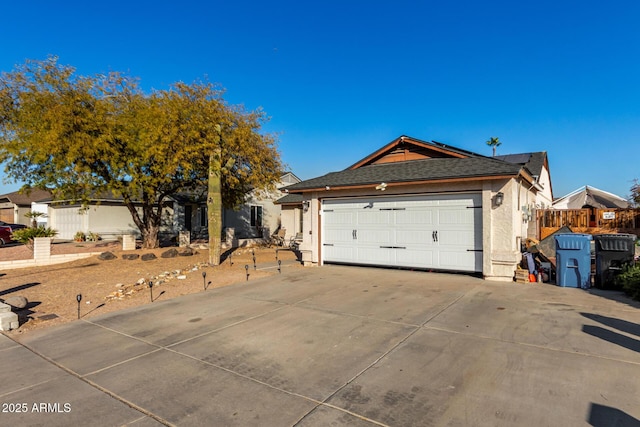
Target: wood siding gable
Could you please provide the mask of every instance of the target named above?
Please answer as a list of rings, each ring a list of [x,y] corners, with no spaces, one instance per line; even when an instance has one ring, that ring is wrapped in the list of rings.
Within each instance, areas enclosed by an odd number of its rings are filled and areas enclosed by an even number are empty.
[[[470,156],[449,148],[443,144],[431,143],[422,141],[406,136],[401,136],[375,152],[362,159],[347,169],[355,169],[368,165],[401,162],[415,160],[421,160],[431,158],[465,158]]]

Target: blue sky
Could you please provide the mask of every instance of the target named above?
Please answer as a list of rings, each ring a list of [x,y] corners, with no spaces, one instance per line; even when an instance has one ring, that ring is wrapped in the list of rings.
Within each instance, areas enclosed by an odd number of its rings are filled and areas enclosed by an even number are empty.
[[[136,0],[100,2],[35,0],[3,3],[1,32],[0,71],[9,71],[27,59],[44,59],[49,55],[58,55],[60,63],[75,66],[81,75],[120,70],[140,78],[144,89],[165,89],[176,81],[191,82],[205,77],[226,87],[226,101],[253,109],[262,107],[272,119],[264,130],[279,134],[279,149],[286,164],[299,178],[306,179],[344,168],[403,134],[426,140],[434,140],[487,155],[492,151],[484,142],[494,135],[502,141],[497,154],[547,150],[556,198],[586,184],[626,197],[633,179],[640,178],[640,30],[640,2],[612,0],[608,2],[562,0],[526,2],[508,1],[335,1],[196,1]],[[20,186],[0,183],[0,195]]]

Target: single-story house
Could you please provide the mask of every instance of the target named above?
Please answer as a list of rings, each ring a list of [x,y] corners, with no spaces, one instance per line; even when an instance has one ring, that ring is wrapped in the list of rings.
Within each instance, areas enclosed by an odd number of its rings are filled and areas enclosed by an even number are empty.
[[[48,197],[42,202],[47,209],[50,226],[58,231],[57,239],[72,240],[77,232],[95,233],[104,238],[114,238],[123,234],[139,234],[139,230],[133,221],[131,214],[120,198],[107,193],[92,196],[84,208],[79,202],[71,200],[54,200],[48,192]],[[299,178],[290,172],[283,175],[273,191],[254,191],[247,195],[246,203],[237,210],[223,209],[223,228],[236,239],[268,237],[280,227],[280,215],[281,207],[273,202],[285,195],[279,188],[299,182]],[[176,194],[165,200],[160,234],[162,238],[174,238],[182,231],[189,231],[192,239],[208,237],[208,227],[206,201],[206,187],[195,191]]]
[[[123,203],[122,198],[113,196],[109,193],[92,195],[85,205],[75,200],[65,200],[49,198],[43,201],[48,207],[49,226],[58,232],[56,238],[64,240],[73,240],[77,232],[81,232],[85,234],[94,233],[107,240],[114,239],[124,234],[131,234],[140,235],[139,230],[133,221],[131,214],[128,209]],[[166,212],[161,230],[165,232],[172,227],[172,212]],[[166,209],[171,208],[171,203],[166,203]]]
[[[47,205],[40,201],[51,198],[51,193],[45,190],[33,189],[24,193],[17,191],[0,196],[0,220],[7,223],[24,224],[30,227],[32,220],[24,215],[30,212],[39,212],[47,215]],[[47,216],[42,216],[37,219],[38,225],[47,226],[48,222]]]
[[[275,183],[275,189],[271,191],[255,190],[249,193],[246,197],[245,203],[237,209],[224,209],[222,213],[223,227],[226,238],[231,239],[246,239],[267,238],[279,229],[288,227],[281,223],[281,206],[275,202],[286,194],[280,190],[284,187],[300,182],[299,178],[290,171],[281,176],[279,182]],[[193,238],[208,238],[208,225],[206,199],[206,189],[201,190],[188,193],[181,193],[173,196],[174,203],[173,207],[175,227],[177,231],[189,231]]]
[[[516,266],[521,260],[521,247],[529,233],[529,223],[536,208],[551,204],[553,198],[546,152],[525,154],[505,159],[489,157],[433,141],[429,142],[406,136],[401,136],[345,169],[287,186],[288,194],[301,196],[303,240],[299,247],[304,265],[321,265],[325,263],[340,263],[458,271],[478,273],[490,279],[512,280]]]

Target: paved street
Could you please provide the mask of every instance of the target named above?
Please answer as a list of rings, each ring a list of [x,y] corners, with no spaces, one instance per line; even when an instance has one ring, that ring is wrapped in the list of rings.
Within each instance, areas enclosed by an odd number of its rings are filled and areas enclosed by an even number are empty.
[[[617,292],[561,288],[549,285],[488,282],[471,276],[340,266],[286,270],[280,275],[199,293],[23,335],[19,344],[0,334],[2,377],[0,384],[0,425],[191,426],[379,426],[636,426],[640,424],[640,307]]]

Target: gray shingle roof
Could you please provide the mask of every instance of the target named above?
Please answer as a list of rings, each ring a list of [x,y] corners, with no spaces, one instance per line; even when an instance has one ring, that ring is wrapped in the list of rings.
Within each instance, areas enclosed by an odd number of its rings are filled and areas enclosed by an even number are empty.
[[[298,204],[302,203],[304,197],[300,194],[288,194],[283,197],[279,199],[274,202],[276,204],[284,205],[285,204]]]
[[[532,174],[540,176],[544,163],[546,152],[533,152],[529,153],[513,154],[496,156],[495,158],[501,160],[511,163],[518,164],[525,166]]]
[[[352,186],[369,184],[409,182],[465,178],[475,178],[518,174],[522,166],[492,158],[484,157],[472,157],[468,158],[434,158],[391,163],[376,164],[364,166],[356,169],[347,169],[297,183],[287,187],[290,192],[318,188]]]

